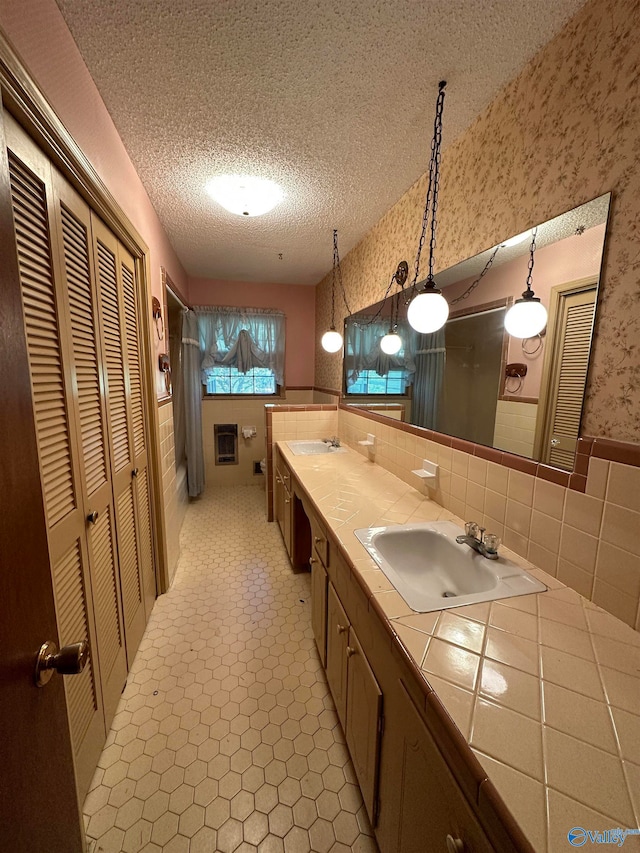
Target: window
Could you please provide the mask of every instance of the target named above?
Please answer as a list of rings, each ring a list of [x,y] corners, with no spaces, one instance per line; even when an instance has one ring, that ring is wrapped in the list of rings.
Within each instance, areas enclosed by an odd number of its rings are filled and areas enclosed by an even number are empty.
[[[255,367],[244,374],[239,372],[237,368],[220,366],[212,368],[208,373],[206,384],[206,393],[211,395],[222,394],[238,395],[242,394],[255,395],[272,395],[277,393],[277,385],[273,371],[268,368]]]
[[[283,367],[284,361],[285,320],[283,312],[267,309],[245,309],[222,307],[196,308],[200,341],[201,363],[201,378],[208,395],[237,395],[266,396],[278,394],[278,386],[284,385]]]
[[[387,374],[381,376],[374,370],[368,369],[359,371],[357,380],[351,384],[347,386],[347,393],[355,395],[404,395],[412,377],[408,376],[406,370],[396,370],[390,369]]]
[[[345,326],[345,343],[344,376],[346,392],[348,396],[365,395],[406,395],[408,387],[413,383],[415,371],[414,353],[415,333],[408,327],[401,327],[400,332],[403,344],[398,353],[391,355],[385,354],[380,347],[380,341],[389,329],[389,321],[373,318],[361,317],[357,322],[348,317]]]

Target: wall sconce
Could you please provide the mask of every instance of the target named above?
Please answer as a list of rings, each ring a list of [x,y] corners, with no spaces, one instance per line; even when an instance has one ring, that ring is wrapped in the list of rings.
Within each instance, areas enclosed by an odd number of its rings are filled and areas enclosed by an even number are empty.
[[[336,277],[339,277],[341,289],[344,293],[342,282],[337,240],[337,230],[333,229],[333,258],[332,283],[331,324],[330,329],[324,333],[321,340],[321,344],[324,350],[330,353],[338,352],[343,347],[343,337],[335,328],[335,299]]]
[[[425,241],[428,222],[430,218],[429,260],[429,270],[424,288],[414,296],[408,306],[407,318],[410,325],[417,331],[423,333],[433,332],[439,329],[445,324],[449,314],[449,305],[436,286],[433,272],[436,237],[440,163],[441,156],[442,120],[446,81],[440,81],[437,100],[429,170],[429,180],[420,239],[416,256],[413,286],[415,290],[419,274],[421,252]]]
[[[534,263],[534,253],[536,246],[537,227],[533,229],[527,278],[526,283],[526,289],[523,293],[521,298],[514,303],[505,316],[505,328],[510,335],[517,338],[530,338],[539,334],[544,328],[547,322],[547,312],[540,299],[536,297],[532,288],[532,274]]]

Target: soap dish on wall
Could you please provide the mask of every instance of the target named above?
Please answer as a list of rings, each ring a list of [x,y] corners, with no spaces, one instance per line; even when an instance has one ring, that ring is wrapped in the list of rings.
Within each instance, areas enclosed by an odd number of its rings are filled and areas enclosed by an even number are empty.
[[[411,472],[418,477],[428,486],[432,488],[436,488],[436,483],[439,465],[429,461],[430,460],[423,459],[423,467],[420,469],[415,469]]]
[[[375,447],[375,434],[368,434],[366,440],[361,440],[356,443],[361,446],[365,446],[371,448]]]

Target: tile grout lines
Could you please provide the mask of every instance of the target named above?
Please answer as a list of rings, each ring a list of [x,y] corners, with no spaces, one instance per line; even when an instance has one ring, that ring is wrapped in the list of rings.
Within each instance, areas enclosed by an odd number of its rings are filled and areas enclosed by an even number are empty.
[[[157,601],[137,655],[84,806],[84,817],[91,853],[344,853],[375,853],[377,849],[311,633],[309,575],[292,573],[277,527],[264,519],[264,493],[254,486],[209,487],[204,497],[189,507],[182,534],[180,563],[172,589]]]

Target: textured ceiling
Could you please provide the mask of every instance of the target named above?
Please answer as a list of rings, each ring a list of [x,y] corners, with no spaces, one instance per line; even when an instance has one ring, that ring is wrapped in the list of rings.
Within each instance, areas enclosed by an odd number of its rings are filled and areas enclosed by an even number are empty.
[[[333,0],[57,0],[134,164],[188,274],[223,279],[314,284],[332,267],[332,228],[339,228],[340,254],[344,256],[426,169],[438,80],[448,79],[444,116],[444,146],[463,132],[494,96],[582,4],[580,0]],[[277,180],[286,192],[286,200],[268,215],[247,219],[229,214],[212,201],[203,188],[207,180],[218,173],[251,173]]]

